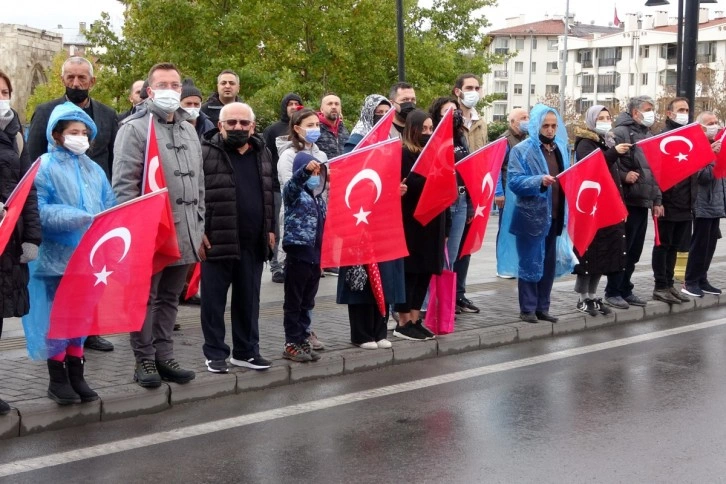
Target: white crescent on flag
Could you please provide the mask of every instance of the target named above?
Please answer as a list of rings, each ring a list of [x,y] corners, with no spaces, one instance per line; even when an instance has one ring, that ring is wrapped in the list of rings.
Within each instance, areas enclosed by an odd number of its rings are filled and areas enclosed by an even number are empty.
[[[580,186],[576,199],[576,209],[581,213],[586,214],[586,212],[581,209],[579,204],[581,195],[585,190],[589,189],[593,189],[597,190],[597,196],[598,198],[601,191],[601,187],[600,183],[589,180],[584,180]],[[594,215],[596,211],[597,207],[597,198],[592,208],[590,215]]]
[[[104,243],[113,238],[120,238],[124,243],[124,250],[121,256],[118,260],[119,263],[127,256],[131,243],[131,233],[126,227],[119,227],[109,231],[99,238],[99,239],[93,246],[89,256],[89,261],[92,268],[94,265],[94,258],[97,251]],[[101,271],[93,274],[97,277],[94,287],[100,283],[108,284],[107,277],[114,272],[112,271],[108,271],[106,265],[104,265]]]
[[[379,174],[374,169],[363,169],[354,176],[346,187],[345,202],[348,208],[351,208],[349,200],[350,195],[354,187],[360,182],[367,179],[372,181],[376,188],[376,197],[373,203],[375,204],[380,197],[382,189],[382,181]],[[362,206],[357,214],[352,215],[357,219],[356,226],[362,223],[368,224],[367,217],[372,211],[364,211]]]
[[[149,162],[149,167],[147,176],[148,178],[148,184],[152,192],[154,191],[158,191],[160,188],[157,182],[156,174],[160,166],[159,160],[158,156],[154,156]]]

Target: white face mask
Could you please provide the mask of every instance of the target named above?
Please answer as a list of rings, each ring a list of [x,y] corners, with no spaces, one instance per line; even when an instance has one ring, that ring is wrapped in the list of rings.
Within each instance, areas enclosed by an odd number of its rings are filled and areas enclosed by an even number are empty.
[[[0,116],[4,117],[10,110],[10,101],[8,100],[0,100]]]
[[[720,129],[720,125],[709,125],[704,127],[706,130],[706,135],[708,139],[713,140],[714,140]]]
[[[685,113],[677,113],[675,117],[674,122],[680,125],[684,125],[688,124],[688,119],[689,115]]]
[[[198,117],[200,112],[200,108],[191,107],[189,108],[182,108],[190,115],[189,120],[196,120]]]
[[[181,93],[170,89],[159,89],[157,90],[152,90],[154,97],[152,101],[155,105],[168,114],[175,112],[180,106],[180,99]]]
[[[468,91],[464,92],[461,101],[463,105],[470,109],[476,106],[480,99],[479,93],[475,91]]]
[[[650,111],[648,112],[642,112],[643,119],[642,121],[642,125],[646,127],[650,127],[654,124],[655,120],[655,113],[654,111]]]
[[[595,131],[599,134],[604,135],[611,131],[612,127],[612,123],[610,122],[602,121],[598,121],[597,123],[596,121]]]
[[[66,149],[75,154],[78,155],[84,154],[89,148],[89,142],[87,136],[77,135],[64,135],[64,141],[63,145]]]

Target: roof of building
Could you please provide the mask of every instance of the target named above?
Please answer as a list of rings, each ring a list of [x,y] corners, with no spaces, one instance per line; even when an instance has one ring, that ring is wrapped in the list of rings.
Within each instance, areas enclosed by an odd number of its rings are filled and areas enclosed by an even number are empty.
[[[723,24],[726,24],[726,18],[720,18],[716,19],[710,20],[708,22],[700,23],[699,26],[699,30],[708,28]],[[661,32],[666,32],[677,33],[677,25],[669,25],[667,26],[658,27],[651,30]]]
[[[516,35],[554,36],[563,34],[564,27],[564,23],[562,19],[549,19],[536,22],[528,23],[512,27],[491,31],[487,34],[491,36]],[[570,35],[577,37],[585,37],[594,33],[612,34],[623,31],[619,28],[594,25],[575,22],[570,24]]]
[[[83,33],[79,31],[76,31],[67,35],[63,33],[63,41],[64,45],[74,45],[78,46],[85,45],[90,45],[89,41]]]

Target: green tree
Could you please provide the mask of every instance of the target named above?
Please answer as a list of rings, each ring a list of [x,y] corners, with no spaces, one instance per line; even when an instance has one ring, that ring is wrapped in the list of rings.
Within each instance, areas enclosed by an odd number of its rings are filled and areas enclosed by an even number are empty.
[[[98,88],[103,94],[124,101],[126,90],[133,80],[144,77],[151,65],[159,61],[172,61],[205,92],[212,93],[216,87],[216,74],[229,67],[240,75],[242,97],[254,107],[261,127],[279,117],[279,101],[286,92],[296,91],[315,109],[324,92],[334,91],[341,97],[348,123],[356,120],[363,98],[370,93],[385,93],[397,79],[396,21],[395,2],[375,0],[296,0],[273,0],[262,2],[247,0],[198,0],[187,2],[175,0],[120,0],[126,7],[122,36],[114,33],[107,14],[92,25],[88,37],[94,45],[103,69]],[[477,12],[483,7],[494,4],[494,0],[435,0],[430,8],[419,7],[417,0],[404,0],[407,80],[416,86],[420,106],[427,106],[432,98],[450,93],[455,76],[463,72],[485,73],[493,59],[486,55],[487,38],[482,32],[488,21]]]

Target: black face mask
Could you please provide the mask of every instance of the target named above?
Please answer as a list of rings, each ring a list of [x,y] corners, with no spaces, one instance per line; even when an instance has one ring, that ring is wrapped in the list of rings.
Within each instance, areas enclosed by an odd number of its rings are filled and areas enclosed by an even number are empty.
[[[554,142],[555,138],[556,137],[547,137],[540,133],[539,136],[539,140],[544,144],[551,144]]]
[[[410,113],[416,109],[416,105],[414,103],[410,102],[403,102],[405,103],[400,103],[400,110],[397,114],[399,118],[405,121],[407,117]]]
[[[419,139],[419,142],[422,147],[423,147],[427,144],[430,139],[432,135],[427,135],[421,135]]]
[[[227,130],[226,133],[226,137],[224,140],[225,145],[230,148],[235,150],[247,144],[249,139],[250,131],[248,130]]]
[[[69,101],[75,104],[79,104],[84,102],[89,96],[89,89],[80,89],[69,87],[65,87],[65,95]]]
[[[375,125],[386,115],[380,115],[374,114],[372,119],[373,125]]]

